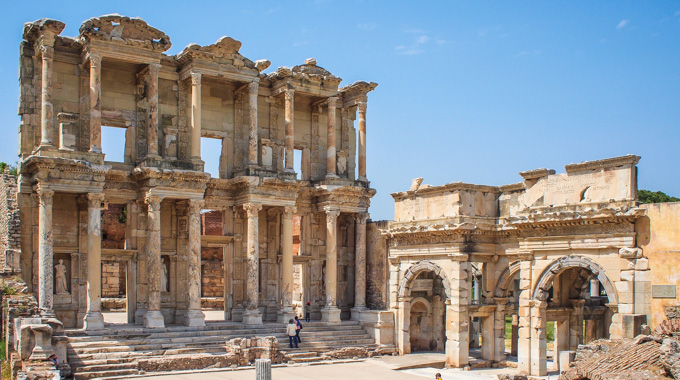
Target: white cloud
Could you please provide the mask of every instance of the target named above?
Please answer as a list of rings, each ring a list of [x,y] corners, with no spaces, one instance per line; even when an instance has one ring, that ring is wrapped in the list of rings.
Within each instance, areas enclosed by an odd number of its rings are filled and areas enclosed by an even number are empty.
[[[430,38],[426,35],[422,35],[416,40],[416,44],[423,44],[428,42]]]
[[[628,22],[629,21],[624,19],[620,21],[616,28],[618,29],[622,29],[623,28],[627,25]]]

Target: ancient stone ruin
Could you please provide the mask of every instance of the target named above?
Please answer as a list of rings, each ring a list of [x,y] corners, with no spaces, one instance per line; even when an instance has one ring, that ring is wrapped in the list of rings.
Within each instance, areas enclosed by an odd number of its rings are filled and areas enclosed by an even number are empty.
[[[239,53],[241,42],[226,36],[207,46],[190,44],[177,55],[167,55],[171,38],[140,19],[111,14],[84,21],[76,37],[60,36],[65,24],[48,18],[25,24],[20,55],[20,157],[17,178],[6,173],[0,179],[0,268],[11,294],[3,298],[3,332],[15,376],[34,379],[73,376],[84,379],[172,370],[246,366],[263,357],[277,363],[302,363],[425,351],[443,352],[448,367],[514,367],[531,376],[572,368],[575,378],[600,365],[592,362],[577,366],[589,343],[626,339],[637,343],[619,349],[644,352],[644,344],[670,354],[657,358],[659,365],[672,358],[676,335],[680,255],[680,203],[640,205],[637,198],[637,156],[631,155],[567,165],[563,174],[544,168],[520,173],[523,182],[502,186],[485,186],[456,182],[438,186],[425,185],[418,177],[407,191],[395,193],[395,221],[369,221],[369,204],[375,192],[367,178],[366,153],[367,96],[378,85],[361,81],[346,85],[311,58],[300,65],[269,70],[269,60],[250,60]],[[295,316],[304,317],[307,309],[312,321],[305,324],[305,351],[288,350],[284,323]],[[124,323],[105,321],[103,311],[124,311]],[[120,146],[109,150],[102,148],[108,134],[119,133]],[[206,310],[219,310],[220,320],[205,321]],[[220,154],[211,156],[201,146],[217,144]],[[655,329],[658,338],[636,340]],[[211,163],[218,166],[216,176],[205,172]],[[554,329],[554,338],[548,338],[548,326]]]

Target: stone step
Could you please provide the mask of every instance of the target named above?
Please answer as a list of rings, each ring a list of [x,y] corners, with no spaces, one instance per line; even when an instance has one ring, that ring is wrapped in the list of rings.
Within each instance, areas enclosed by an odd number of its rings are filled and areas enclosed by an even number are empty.
[[[159,338],[175,338],[207,336],[243,336],[285,334],[285,328],[279,328],[275,329],[251,329],[229,330],[213,330],[193,331],[171,332],[151,332],[144,334],[137,333],[131,334],[117,334],[95,335],[72,337],[68,337],[68,342],[75,343],[98,342],[108,341],[133,340],[139,340]],[[327,327],[312,327],[303,329],[303,333],[324,333],[352,331],[363,331],[362,326],[352,325],[340,325],[331,330]]]
[[[285,330],[281,330],[262,335],[262,331],[246,331],[235,334],[231,333],[227,335],[206,333],[197,336],[193,335],[168,336],[160,335],[156,336],[152,335],[133,339],[120,339],[124,337],[119,337],[115,340],[111,339],[86,341],[74,340],[69,339],[70,346],[74,348],[81,347],[105,347],[124,344],[127,345],[148,344],[158,342],[168,342],[178,343],[204,340],[209,341],[214,338],[218,338],[226,341],[230,339],[247,336],[255,336],[259,335],[274,336],[278,338],[285,338]],[[362,328],[353,328],[352,329],[332,330],[303,330],[303,336],[319,337],[329,335],[336,335],[340,333],[343,335],[352,335],[367,334]]]
[[[125,370],[105,371],[84,372],[76,373],[75,372],[74,377],[75,380],[84,380],[89,379],[111,377],[120,376],[137,375],[142,373],[141,371],[134,369],[129,369]]]
[[[112,371],[129,370],[131,369],[136,370],[136,362],[126,362],[128,363],[104,364],[94,365],[90,364],[86,367],[77,367],[75,370],[76,373],[81,372],[103,372]]]
[[[89,344],[69,344],[68,351],[81,353],[96,352],[104,352],[108,351],[115,352],[123,352],[131,350],[145,350],[145,347],[156,348],[168,348],[176,346],[198,344],[208,344],[212,343],[224,345],[231,337],[225,337],[213,336],[191,339],[183,339],[179,340],[169,339],[151,339],[143,341],[120,341],[112,343],[96,342]],[[339,334],[303,334],[301,338],[305,341],[344,341],[354,339],[370,338],[370,335],[363,331]],[[288,342],[288,337],[283,334],[272,335],[276,337],[280,344]]]
[[[186,349],[179,352],[173,352],[174,350],[139,351],[127,353],[102,353],[74,356],[68,355],[68,362],[77,367],[93,365],[126,363],[135,362],[142,358],[161,357],[167,357],[168,355],[180,353],[203,353],[219,355],[225,353],[224,346],[207,346],[209,347],[192,348]],[[341,343],[311,344],[302,343],[299,349],[306,351],[298,352],[294,349],[289,349],[287,345],[281,347],[281,351],[288,354],[300,353],[305,354],[312,352],[316,354],[349,346],[358,347],[371,347],[375,344],[372,339],[366,339],[364,340],[351,342],[350,344]]]
[[[176,326],[171,326],[163,328],[156,328],[152,329],[141,326],[133,325],[125,325],[117,326],[107,325],[107,329],[103,331],[99,330],[66,329],[64,333],[68,338],[95,336],[128,335],[158,333],[191,332],[225,330],[240,330],[285,329],[285,324],[281,323],[267,323],[255,326],[242,324],[237,322],[209,322],[204,326],[200,327]],[[360,326],[358,321],[345,320],[339,324],[331,326],[324,322],[312,322],[304,323],[304,328],[317,328],[326,329],[330,327],[335,328],[346,326]]]
[[[162,355],[172,355],[182,353],[196,353],[200,352],[225,353],[224,342],[217,342],[213,345],[209,345],[201,343],[178,344],[155,346],[142,346],[136,347],[118,346],[115,351],[108,348],[98,348],[73,350],[69,349],[67,353],[69,361],[93,359],[107,359],[131,357],[135,356]],[[340,339],[336,338],[332,340],[305,340],[298,345],[307,349],[323,349],[329,347],[339,347],[363,345],[369,345],[374,343],[373,339],[369,337],[344,337]],[[283,348],[287,347],[288,343],[288,339],[279,339],[279,346]]]
[[[288,354],[291,359],[300,359],[304,358],[317,357],[317,352],[290,352]]]

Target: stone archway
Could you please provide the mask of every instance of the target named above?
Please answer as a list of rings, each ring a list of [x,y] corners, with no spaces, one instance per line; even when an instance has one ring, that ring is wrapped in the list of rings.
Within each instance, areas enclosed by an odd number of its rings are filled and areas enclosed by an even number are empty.
[[[555,277],[566,270],[572,268],[582,268],[592,272],[603,286],[609,298],[609,303],[613,305],[618,305],[618,295],[616,289],[602,268],[594,261],[586,257],[574,255],[570,255],[558,259],[554,261],[544,270],[539,279],[533,293],[533,299],[540,301],[545,301],[548,297],[550,288]]]
[[[410,295],[410,287],[413,279],[419,274],[424,271],[430,271],[441,278],[446,296],[447,300],[451,296],[450,281],[439,265],[429,260],[422,260],[411,266],[405,273],[404,276],[400,282],[398,289],[398,297],[406,297]]]
[[[422,304],[426,306],[428,318],[432,319],[431,323],[433,330],[440,328],[442,331],[433,331],[429,334],[436,338],[431,339],[434,342],[433,349],[443,349],[445,344],[445,329],[444,323],[435,323],[434,318],[440,317],[443,319],[445,315],[446,303],[450,298],[451,290],[449,278],[440,266],[433,262],[428,260],[423,260],[414,264],[407,269],[399,284],[398,293],[399,312],[397,334],[397,342],[400,354],[407,354],[412,352],[411,327],[412,320],[411,315],[411,308],[417,304]],[[433,299],[426,300],[427,303],[419,302],[422,297],[413,295],[415,281],[422,275],[426,275],[430,278],[430,272],[433,281],[440,281],[444,294],[439,296],[434,295]],[[419,320],[417,326],[413,327],[420,332],[421,326]],[[417,312],[423,314],[424,310],[417,310]],[[425,347],[413,347],[416,349],[422,349]],[[439,337],[439,335],[443,335],[440,339],[435,337]],[[428,349],[431,349],[428,342]]]
[[[494,290],[494,297],[506,297],[507,293],[511,286],[514,278],[520,271],[520,261],[518,260],[509,264],[509,266],[504,270],[500,276],[496,286]]]
[[[597,279],[597,283],[602,285],[606,293],[606,297],[595,297],[601,302],[600,306],[606,306],[606,311],[597,321],[602,324],[605,338],[609,334],[612,317],[618,308],[619,297],[615,287],[601,266],[590,258],[577,255],[571,255],[558,258],[549,264],[541,273],[532,292],[530,329],[531,333],[530,344],[531,349],[530,362],[531,373],[537,375],[543,375],[547,373],[547,354],[546,333],[548,320],[554,321],[554,352],[553,357],[559,357],[559,352],[576,349],[577,345],[583,343],[584,310],[592,311],[589,306],[585,305],[586,300],[582,294],[586,284],[590,283],[589,279]],[[567,307],[570,313],[550,316],[550,310],[552,306],[559,307]],[[555,360],[554,367],[559,369],[559,363]]]

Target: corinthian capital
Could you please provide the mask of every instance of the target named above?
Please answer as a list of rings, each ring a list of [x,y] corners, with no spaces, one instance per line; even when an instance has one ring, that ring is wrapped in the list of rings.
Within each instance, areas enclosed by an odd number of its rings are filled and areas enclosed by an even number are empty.
[[[38,200],[42,206],[51,206],[53,203],[53,197],[55,192],[53,190],[44,188],[38,188],[37,192],[38,196]]]
[[[249,218],[255,218],[258,216],[258,212],[262,209],[262,205],[260,204],[250,203],[246,203],[242,205],[247,214],[248,219]]]
[[[358,110],[360,113],[365,115],[367,110],[367,103],[363,102],[358,102],[357,105]]]
[[[191,79],[192,85],[201,85],[202,81],[202,74],[200,73],[191,73]]]
[[[205,203],[206,202],[202,199],[199,200],[195,199],[190,199],[189,201],[188,199],[189,213],[192,214],[199,214],[203,208]]]
[[[104,193],[88,193],[87,195],[88,203],[88,207],[91,208],[99,208],[101,207],[101,203],[105,201],[105,197]]]

